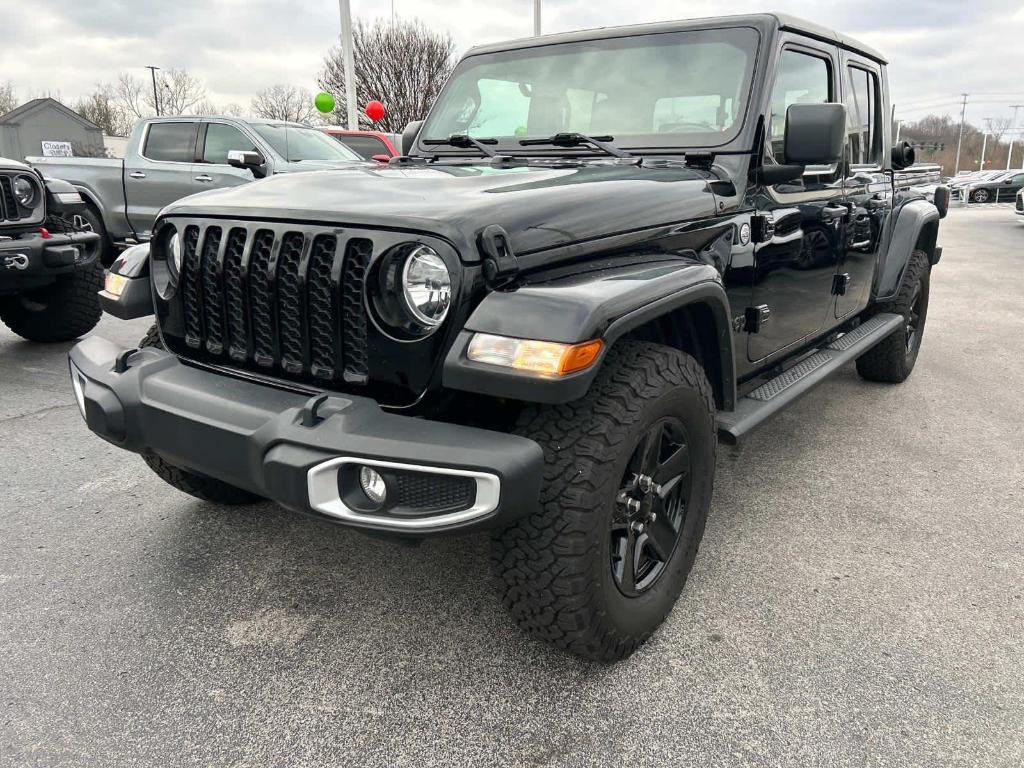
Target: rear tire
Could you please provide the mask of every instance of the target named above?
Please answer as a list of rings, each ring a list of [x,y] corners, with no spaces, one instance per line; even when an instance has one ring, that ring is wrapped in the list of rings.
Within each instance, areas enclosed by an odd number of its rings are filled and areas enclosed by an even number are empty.
[[[991,197],[991,193],[987,190],[983,189],[979,189],[971,193],[970,200],[976,203],[986,203],[990,201]]]
[[[98,294],[103,285],[103,268],[95,262],[89,266],[71,273],[57,276],[52,284],[0,300],[0,320],[19,336],[31,341],[47,343],[72,340],[92,330],[100,320],[102,312]]]
[[[141,456],[151,470],[172,487],[202,500],[225,505],[246,505],[261,502],[262,498],[255,494],[215,479],[179,467],[167,461],[154,452],[148,451]],[[163,349],[157,326],[153,324],[140,342],[139,346]]]
[[[858,375],[871,382],[900,383],[906,380],[914,369],[923,338],[928,308],[930,277],[930,259],[924,251],[914,251],[905,272],[899,293],[892,301],[878,305],[878,311],[900,314],[905,318],[904,325],[856,360]]]
[[[539,510],[494,536],[493,555],[506,606],[520,627],[531,635],[582,656],[607,662],[628,657],[658,628],[675,604],[694,562],[711,502],[716,446],[713,392],[702,368],[692,357],[662,345],[628,341],[614,346],[586,397],[570,404],[528,408],[521,416],[516,432],[539,442],[545,454],[545,478]],[[643,492],[639,477],[667,478],[686,463],[685,474]],[[643,456],[654,457],[653,466],[666,472],[637,473],[633,470],[644,467]]]

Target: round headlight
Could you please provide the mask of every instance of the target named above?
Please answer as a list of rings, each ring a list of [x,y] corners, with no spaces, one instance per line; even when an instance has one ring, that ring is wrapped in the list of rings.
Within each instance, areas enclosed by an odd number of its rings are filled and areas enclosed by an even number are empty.
[[[174,274],[180,274],[182,262],[182,252],[179,232],[175,231],[171,236],[168,242],[168,254]]]
[[[27,208],[32,206],[35,200],[36,194],[36,186],[28,177],[20,176],[14,180],[13,187],[14,196],[20,205]]]
[[[450,306],[452,290],[450,275],[441,257],[429,246],[419,245],[407,255],[402,271],[402,286],[406,307],[415,321],[427,327],[438,326],[444,319]]]

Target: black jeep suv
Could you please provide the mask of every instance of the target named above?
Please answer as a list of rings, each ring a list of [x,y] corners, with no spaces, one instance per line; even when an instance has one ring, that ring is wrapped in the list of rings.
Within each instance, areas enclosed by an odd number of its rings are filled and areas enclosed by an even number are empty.
[[[32,341],[49,342],[74,339],[92,329],[100,319],[102,312],[97,294],[103,279],[103,270],[97,259],[100,249],[99,235],[83,231],[74,224],[75,217],[85,211],[85,205],[78,192],[68,182],[52,179],[45,180],[34,170],[21,162],[0,158],[0,320],[17,334]]]
[[[488,528],[506,606],[524,630],[577,653],[606,661],[629,655],[670,612],[694,562],[711,499],[717,441],[735,442],[851,360],[872,381],[901,382],[912,372],[924,331],[939,222],[949,197],[941,187],[934,204],[913,193],[910,147],[891,148],[885,59],[858,42],[798,19],[758,15],[579,32],[475,48],[461,61],[425,122],[406,130],[404,154],[383,165],[284,176],[186,198],[161,212],[152,243],[125,254],[112,268],[120,282],[103,295],[108,310],[124,318],[156,313],[156,324],[137,351],[92,337],[70,354],[73,387],[89,428],[118,446],[140,453],[155,472],[178,489],[215,502],[242,503],[268,498],[299,512],[378,533],[411,538]]]

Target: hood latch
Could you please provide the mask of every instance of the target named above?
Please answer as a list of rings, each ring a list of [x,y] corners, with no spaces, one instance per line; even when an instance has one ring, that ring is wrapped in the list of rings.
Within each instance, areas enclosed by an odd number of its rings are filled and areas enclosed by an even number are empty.
[[[507,233],[500,225],[488,225],[478,234],[478,247],[483,257],[483,271],[485,281],[490,288],[497,289],[507,286],[519,273],[519,263],[511,247]]]

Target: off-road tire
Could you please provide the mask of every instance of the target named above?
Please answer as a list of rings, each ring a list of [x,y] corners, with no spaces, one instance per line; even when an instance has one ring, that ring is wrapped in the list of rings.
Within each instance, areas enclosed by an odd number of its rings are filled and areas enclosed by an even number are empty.
[[[186,470],[170,463],[154,452],[148,451],[141,456],[151,470],[168,484],[183,492],[203,500],[224,505],[245,505],[261,502],[262,498],[250,492],[215,479]],[[148,347],[163,348],[157,327],[154,323],[140,342],[139,347]]]
[[[899,292],[893,300],[878,304],[875,311],[899,314],[908,320],[915,301],[916,290],[920,290],[921,304],[915,341],[912,347],[908,347],[908,327],[906,322],[895,332],[857,359],[856,365],[859,375],[866,380],[887,383],[900,383],[906,380],[913,370],[918,356],[925,329],[929,295],[930,261],[926,252],[918,250],[913,252],[906,268]]]
[[[608,663],[628,656],[647,640],[672,609],[692,567],[704,529],[712,492],[716,446],[715,409],[711,387],[702,367],[690,356],[665,346],[624,340],[610,351],[586,397],[568,404],[526,408],[520,417],[516,432],[537,441],[545,453],[545,473],[539,510],[494,535],[492,553],[503,601],[518,625],[531,635],[582,656]],[[662,576],[646,593],[628,598],[617,588],[610,566],[610,523],[621,478],[639,437],[651,424],[667,415],[680,418],[688,433],[694,485],[681,535]]]
[[[0,299],[0,320],[19,336],[31,341],[48,343],[72,340],[92,330],[100,320],[102,312],[98,294],[103,285],[103,268],[95,262],[90,266],[56,277],[54,282],[42,288],[35,289],[22,294]]]

